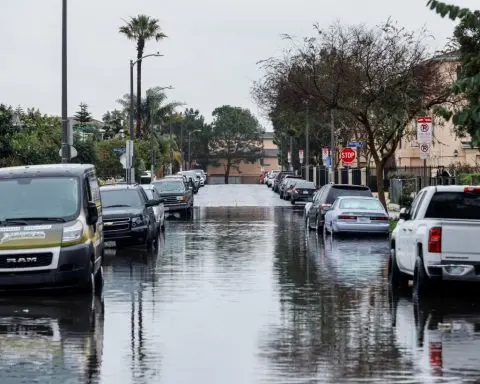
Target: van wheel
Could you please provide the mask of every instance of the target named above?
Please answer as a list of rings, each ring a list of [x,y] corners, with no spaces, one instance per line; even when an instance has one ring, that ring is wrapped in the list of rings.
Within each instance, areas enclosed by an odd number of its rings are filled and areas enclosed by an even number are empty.
[[[104,277],[103,270],[103,266],[100,266],[99,270],[97,272],[94,277],[94,287],[95,293],[96,295],[100,295],[103,289],[104,283]]]

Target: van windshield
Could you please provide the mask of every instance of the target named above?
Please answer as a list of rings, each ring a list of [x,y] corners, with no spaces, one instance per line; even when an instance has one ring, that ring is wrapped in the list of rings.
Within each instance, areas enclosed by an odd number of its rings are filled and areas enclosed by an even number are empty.
[[[0,181],[0,221],[11,219],[57,218],[62,219],[71,217],[75,215],[79,209],[80,196],[79,181],[76,177],[32,177],[30,178],[6,179]]]

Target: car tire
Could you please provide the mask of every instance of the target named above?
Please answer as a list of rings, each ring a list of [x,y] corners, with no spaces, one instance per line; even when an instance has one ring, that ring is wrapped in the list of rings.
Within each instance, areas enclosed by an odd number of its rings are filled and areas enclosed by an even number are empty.
[[[290,199],[291,204],[294,205],[295,205],[295,200],[294,199]]]
[[[104,279],[103,266],[100,266],[100,267],[94,277],[94,285],[95,295],[100,295],[103,289],[104,285]]]
[[[413,297],[420,298],[426,296],[431,293],[432,283],[429,277],[426,273],[424,268],[423,261],[421,257],[417,256],[415,264],[413,282]]]
[[[409,281],[410,277],[404,273],[399,270],[396,258],[395,250],[393,247],[390,252],[389,262],[388,267],[388,278],[389,284],[392,289],[397,289],[404,290],[408,288]]]

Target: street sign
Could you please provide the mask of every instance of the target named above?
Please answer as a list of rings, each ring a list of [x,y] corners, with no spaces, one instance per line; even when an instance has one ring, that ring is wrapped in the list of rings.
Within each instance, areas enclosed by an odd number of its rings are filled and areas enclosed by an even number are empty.
[[[322,147],[322,157],[325,161],[326,158],[329,154],[329,148],[327,146],[323,146],[325,147]]]
[[[343,148],[340,154],[341,160],[342,160],[344,165],[351,165],[356,158],[356,151],[351,148],[347,147],[345,148]]]
[[[72,146],[70,146],[70,157],[73,158],[77,157],[78,155],[78,153],[76,149]],[[59,152],[59,156],[62,156],[62,148],[60,148]]]
[[[365,145],[366,144],[362,141],[352,141],[347,143],[347,147],[359,148],[363,148]]]
[[[122,154],[126,152],[126,148],[113,148],[112,151],[116,153]]]
[[[301,149],[299,151],[299,157],[300,163],[303,163],[304,155],[304,151],[305,150]]]
[[[430,144],[426,143],[423,143],[419,145],[420,154],[420,158],[424,160],[428,158],[429,157],[430,149]]]
[[[418,144],[424,144],[422,143],[431,144],[432,142],[433,130],[432,117],[428,116],[424,116],[422,117],[418,117],[417,120],[417,140]]]
[[[127,157],[126,153],[122,153],[124,154],[121,154],[119,159],[124,169],[127,169]]]
[[[324,159],[324,163],[325,167],[330,168],[330,157],[328,154]]]

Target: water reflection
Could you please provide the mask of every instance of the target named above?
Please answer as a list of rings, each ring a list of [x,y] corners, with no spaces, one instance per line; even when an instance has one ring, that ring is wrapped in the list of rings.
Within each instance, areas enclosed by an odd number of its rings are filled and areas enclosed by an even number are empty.
[[[384,238],[336,239],[325,244],[320,234],[304,232],[301,213],[295,212],[286,213],[277,210],[275,217],[276,224],[274,264],[274,274],[278,276],[277,288],[280,293],[280,318],[269,325],[262,338],[261,356],[269,367],[263,375],[263,382],[281,383],[286,382],[319,382],[338,383],[347,380],[384,381],[385,371],[402,371],[409,366],[400,360],[400,352],[394,342],[394,334],[390,326],[386,286],[383,276],[388,244]]]
[[[403,359],[407,359],[416,364],[414,368],[421,376],[452,383],[469,382],[478,382],[480,378],[480,305],[477,298],[459,289],[454,296],[440,296],[435,298],[412,301],[411,295],[401,295],[397,292],[390,292],[392,316],[392,324],[395,331],[396,342],[403,351]]]
[[[32,383],[36,382],[47,383],[88,383],[97,380],[102,361],[104,329],[104,307],[101,299],[87,295],[76,297],[24,297],[0,298],[0,383]]]

